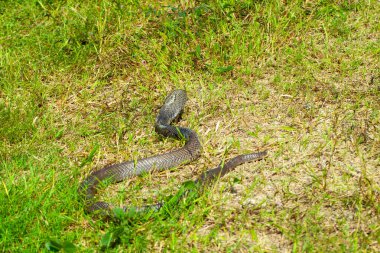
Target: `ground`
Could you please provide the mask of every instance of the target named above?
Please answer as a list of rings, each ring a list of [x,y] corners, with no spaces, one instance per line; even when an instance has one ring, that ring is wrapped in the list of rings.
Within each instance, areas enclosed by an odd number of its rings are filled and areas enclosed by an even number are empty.
[[[380,66],[379,61],[380,1],[159,1],[83,1],[19,1],[0,2],[0,198],[3,202],[0,208],[0,249],[5,252],[34,251],[104,251],[245,252],[376,252],[380,250],[380,173]],[[184,182],[195,178],[202,172],[238,154],[268,150],[268,156],[262,160],[242,165],[210,186],[206,191],[158,212],[141,215],[132,213],[120,214],[118,220],[105,222],[83,212],[84,205],[77,193],[78,185],[90,172],[106,165],[165,152],[182,146],[183,142],[160,137],[153,129],[155,117],[166,95],[175,88],[186,89],[189,99],[179,125],[189,127],[197,132],[203,146],[201,159],[167,171],[149,173],[100,190],[100,198],[119,204],[139,205],[154,202],[175,194]]]

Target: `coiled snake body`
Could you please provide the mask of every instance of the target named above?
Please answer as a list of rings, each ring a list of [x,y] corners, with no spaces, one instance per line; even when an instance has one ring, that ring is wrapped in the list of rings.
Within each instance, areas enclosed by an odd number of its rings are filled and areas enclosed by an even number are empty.
[[[175,90],[168,95],[156,118],[155,127],[156,132],[166,137],[171,137],[179,139],[184,138],[186,141],[185,145],[181,148],[162,154],[134,161],[129,161],[104,167],[97,171],[92,172],[81,184],[79,188],[79,193],[85,198],[85,209],[88,214],[97,210],[109,211],[113,207],[109,203],[97,201],[94,199],[99,183],[103,181],[107,181],[113,183],[119,182],[127,178],[133,177],[149,171],[153,169],[158,170],[163,170],[177,166],[183,163],[192,161],[196,159],[200,156],[201,146],[197,135],[192,129],[175,126],[170,123],[179,117],[187,100],[187,96],[185,90]],[[232,170],[237,166],[243,163],[259,159],[266,155],[266,151],[263,152],[253,153],[245,155],[240,155],[213,169],[208,170],[199,176],[195,183],[199,184],[203,184],[227,173]],[[150,206],[156,209],[161,208],[162,204],[161,203]],[[128,209],[124,206],[124,210]]]

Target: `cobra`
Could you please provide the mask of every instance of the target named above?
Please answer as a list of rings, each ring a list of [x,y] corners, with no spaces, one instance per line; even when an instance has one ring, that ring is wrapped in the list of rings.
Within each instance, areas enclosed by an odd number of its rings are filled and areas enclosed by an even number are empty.
[[[156,118],[155,127],[156,132],[166,137],[170,137],[178,139],[184,138],[186,141],[184,146],[178,149],[165,153],[133,161],[129,161],[111,165],[91,173],[81,184],[79,188],[79,194],[85,199],[85,212],[90,213],[100,210],[108,213],[115,207],[111,203],[96,201],[95,197],[99,184],[104,181],[111,183],[116,183],[135,176],[154,170],[160,171],[175,167],[181,164],[188,163],[199,158],[202,148],[196,132],[188,128],[170,125],[172,122],[179,118],[182,112],[187,99],[186,91],[182,90],[173,90],[167,97]],[[247,154],[237,156],[213,169],[208,170],[201,174],[194,182],[198,185],[203,186],[219,177],[221,177],[232,170],[240,164],[260,159],[267,155],[266,151]],[[160,209],[163,204],[158,203],[153,205],[136,208],[136,210],[144,210],[148,208]],[[130,207],[122,207],[126,210]]]

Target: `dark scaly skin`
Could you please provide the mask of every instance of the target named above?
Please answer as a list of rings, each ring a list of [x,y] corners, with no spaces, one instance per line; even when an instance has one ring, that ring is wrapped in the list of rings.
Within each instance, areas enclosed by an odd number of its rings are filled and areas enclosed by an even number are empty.
[[[134,161],[130,161],[112,165],[103,168],[90,174],[81,184],[79,188],[79,193],[84,197],[86,206],[84,210],[89,213],[99,210],[108,212],[114,207],[110,204],[105,202],[97,202],[94,197],[97,191],[97,187],[99,183],[106,180],[111,183],[121,182],[125,179],[139,175],[144,172],[148,172],[153,169],[160,170],[164,170],[195,160],[200,156],[201,146],[196,133],[190,129],[181,127],[176,127],[169,124],[179,117],[187,100],[186,92],[183,90],[175,90],[168,95],[156,119],[155,128],[156,132],[166,137],[171,137],[179,139],[184,138],[186,141],[185,145],[181,148],[162,154]],[[217,168],[209,170],[202,174],[195,182],[196,184],[205,185],[206,183],[224,175],[239,165],[243,163],[259,159],[265,156],[267,152],[261,152],[244,155],[240,155],[217,167]],[[139,212],[148,208],[153,209],[158,209],[162,207],[162,202],[154,205],[137,208],[134,208]],[[124,207],[125,211],[129,207]]]
[[[258,160],[266,156],[267,155],[267,151],[263,151],[263,152],[252,153],[243,155],[239,155],[231,159],[225,163],[221,164],[217,167],[213,169],[210,169],[200,175],[198,179],[194,181],[197,184],[205,184],[225,175],[226,174],[231,171],[238,166],[244,163],[249,162],[256,160]]]

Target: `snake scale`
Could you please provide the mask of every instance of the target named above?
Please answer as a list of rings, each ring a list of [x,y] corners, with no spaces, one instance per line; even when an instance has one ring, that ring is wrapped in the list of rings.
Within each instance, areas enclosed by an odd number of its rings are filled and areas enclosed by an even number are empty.
[[[173,90],[167,97],[156,118],[155,127],[156,132],[166,137],[170,137],[178,139],[184,138],[186,141],[184,147],[162,154],[153,156],[135,161],[129,161],[111,165],[91,173],[81,184],[79,188],[79,194],[85,198],[85,209],[86,213],[91,213],[98,210],[109,212],[113,207],[111,204],[95,200],[98,185],[104,181],[115,183],[136,176],[154,169],[159,171],[171,168],[197,159],[200,155],[201,149],[201,145],[197,135],[194,131],[188,128],[175,126],[170,124],[180,117],[187,99],[185,90]],[[220,177],[232,170],[237,166],[243,163],[263,158],[268,152],[260,152],[237,156],[213,169],[208,170],[200,175],[194,182],[197,184],[203,185],[218,177]],[[158,209],[162,207],[162,202],[148,207]],[[138,210],[146,209],[144,206]],[[127,210],[128,206],[122,209]]]

